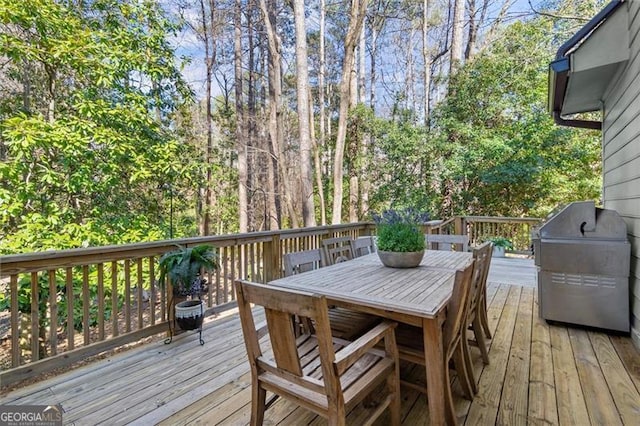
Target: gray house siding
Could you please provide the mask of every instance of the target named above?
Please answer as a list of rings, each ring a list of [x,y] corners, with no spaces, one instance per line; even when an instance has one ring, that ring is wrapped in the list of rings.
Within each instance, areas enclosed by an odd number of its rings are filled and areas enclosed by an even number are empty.
[[[630,0],[620,7],[628,7],[630,52],[629,62],[616,76],[604,96],[603,147],[603,198],[605,208],[615,209],[624,219],[627,224],[628,236],[632,246],[630,280],[632,307],[632,337],[635,345],[640,349],[640,0]]]

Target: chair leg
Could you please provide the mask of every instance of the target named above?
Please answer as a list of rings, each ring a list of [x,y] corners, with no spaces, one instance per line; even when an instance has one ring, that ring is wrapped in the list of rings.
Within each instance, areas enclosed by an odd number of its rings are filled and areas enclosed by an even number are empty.
[[[445,367],[447,363],[445,363],[444,373],[445,377],[445,387],[444,391],[445,401],[445,417],[447,425],[457,425],[457,420],[451,387],[449,369]]]
[[[456,346],[458,347],[454,350],[453,357],[454,365],[457,373],[458,379],[466,398],[469,400],[473,400],[474,394],[469,378],[466,368],[464,356],[463,352],[462,341]]]
[[[480,321],[484,330],[485,335],[487,339],[491,339],[492,337],[489,327],[487,313],[486,289],[486,285],[482,291],[483,293],[480,306],[478,307],[478,311],[477,315],[480,317]]]
[[[344,409],[341,413],[339,410],[333,410],[329,412],[327,422],[328,426],[345,426],[346,424],[346,415],[344,411]]]
[[[254,382],[252,386],[251,413],[251,426],[261,426],[264,420],[265,406],[266,392],[259,384]]]
[[[401,397],[400,390],[399,369],[396,364],[396,373],[391,375],[387,379],[387,391],[394,396],[391,401],[389,406],[391,421],[392,426],[401,426]]]
[[[476,380],[475,375],[474,368],[470,353],[469,344],[468,340],[464,336],[462,340],[462,350],[469,384],[470,384],[473,395],[475,395],[478,393],[478,389]],[[465,332],[466,335],[466,329]]]
[[[485,337],[483,333],[480,317],[481,316],[477,316],[472,323],[472,327],[475,337],[477,344],[479,348],[485,365],[489,365],[489,359]]]

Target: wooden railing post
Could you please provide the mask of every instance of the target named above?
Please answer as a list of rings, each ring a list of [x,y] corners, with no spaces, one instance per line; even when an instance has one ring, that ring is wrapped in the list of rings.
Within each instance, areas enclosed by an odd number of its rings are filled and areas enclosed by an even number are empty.
[[[264,243],[263,266],[264,273],[263,280],[265,283],[280,277],[280,261],[282,256],[280,254],[280,237],[278,234],[274,234],[271,239],[271,240]]]
[[[463,217],[459,216],[456,216],[454,222],[454,234],[459,235],[467,234],[466,233],[466,229],[464,229],[463,224]]]

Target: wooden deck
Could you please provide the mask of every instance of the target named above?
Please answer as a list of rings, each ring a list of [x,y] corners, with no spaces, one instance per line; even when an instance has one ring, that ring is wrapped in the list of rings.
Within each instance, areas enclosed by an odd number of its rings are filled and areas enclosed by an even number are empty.
[[[479,393],[472,403],[463,399],[460,391],[454,391],[460,423],[475,424],[637,424],[640,417],[640,356],[627,337],[614,336],[588,330],[547,324],[538,318],[537,295],[531,279],[531,262],[502,260],[495,262],[489,280],[489,318],[494,337],[489,341],[491,364],[483,367],[478,351],[472,349],[479,379]],[[145,345],[3,395],[0,404],[62,404],[65,424],[205,424],[246,425],[249,419],[250,384],[238,314],[228,314],[205,323],[204,346],[198,345],[197,336],[191,333],[178,336],[170,346],[159,342]],[[280,399],[267,413],[265,424],[274,425],[325,424],[310,413]],[[424,395],[403,387],[403,425],[418,425],[428,423],[428,407]],[[405,366],[404,374],[423,377],[419,367]],[[350,414],[349,423],[357,426],[361,407]],[[384,418],[376,424],[385,425]]]

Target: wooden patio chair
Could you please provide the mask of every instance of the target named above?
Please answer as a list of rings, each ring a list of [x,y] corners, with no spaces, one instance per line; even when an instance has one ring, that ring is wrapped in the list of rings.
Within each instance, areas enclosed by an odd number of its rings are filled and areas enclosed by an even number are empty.
[[[364,236],[354,239],[350,240],[353,257],[359,257],[376,252],[376,247],[374,239],[372,236]]]
[[[491,243],[491,250],[487,249],[490,253],[488,258],[486,261],[486,266],[483,272],[479,305],[477,309],[477,314],[479,317],[479,321],[484,331],[486,339],[491,339],[492,337],[489,327],[488,321],[487,306],[487,284],[488,276],[492,258],[493,247],[493,243]]]
[[[451,250],[467,252],[468,251],[469,245],[469,239],[468,235],[442,234],[425,234],[427,248],[438,250],[451,251]]]
[[[489,365],[489,358],[481,321],[482,300],[486,297],[486,279],[492,255],[492,242],[487,242],[478,247],[473,249],[473,253],[475,269],[470,291],[468,312],[467,317],[467,327],[473,331],[475,339],[471,343],[479,348],[484,363]],[[466,366],[470,384],[474,394],[478,392],[473,366],[469,352],[469,342],[466,338],[461,341],[463,342]]]
[[[447,386],[443,390],[445,397],[447,424],[455,424],[455,410],[451,388],[449,369],[449,364],[452,360],[466,398],[472,400],[474,395],[467,369],[467,363],[464,351],[463,340],[466,336],[466,319],[468,312],[470,292],[473,276],[476,272],[473,263],[464,270],[456,272],[452,296],[448,305],[446,319],[443,326],[444,356],[444,369]],[[401,324],[396,331],[398,347],[400,359],[424,366],[424,346],[422,328]],[[402,383],[426,394],[426,388],[403,380]]]
[[[350,242],[352,238],[348,236],[344,237],[340,237],[324,239],[322,243],[323,265],[328,266],[345,261],[352,260],[354,256]]]
[[[380,318],[375,316],[345,308],[335,307],[329,308],[329,317],[332,333],[336,337],[350,340],[362,335],[367,330],[380,321]],[[285,254],[283,258],[285,276],[289,276],[317,269],[321,264],[321,253],[320,249],[316,249]],[[313,324],[306,319],[300,319],[301,327],[311,332],[313,331]]]
[[[328,419],[328,425],[344,425],[346,416],[355,406],[385,382],[388,394],[373,411],[367,424],[371,423],[389,407],[392,425],[401,425],[398,355],[394,331],[396,324],[388,321],[379,324],[354,342],[332,338],[329,324],[326,297],[238,280],[235,282],[240,318],[250,365],[252,381],[251,425],[259,425],[263,423],[265,411],[276,398],[266,401],[267,390]],[[251,304],[264,306],[273,356],[263,349],[257,334]],[[306,334],[296,338],[291,321],[292,315],[312,318],[316,325],[315,335]],[[384,340],[384,350],[374,349],[375,344]]]
[[[322,266],[322,257],[320,249],[315,249],[313,250],[299,251],[286,254],[283,256],[284,270],[284,276],[290,276],[299,273],[306,272],[317,269]]]

